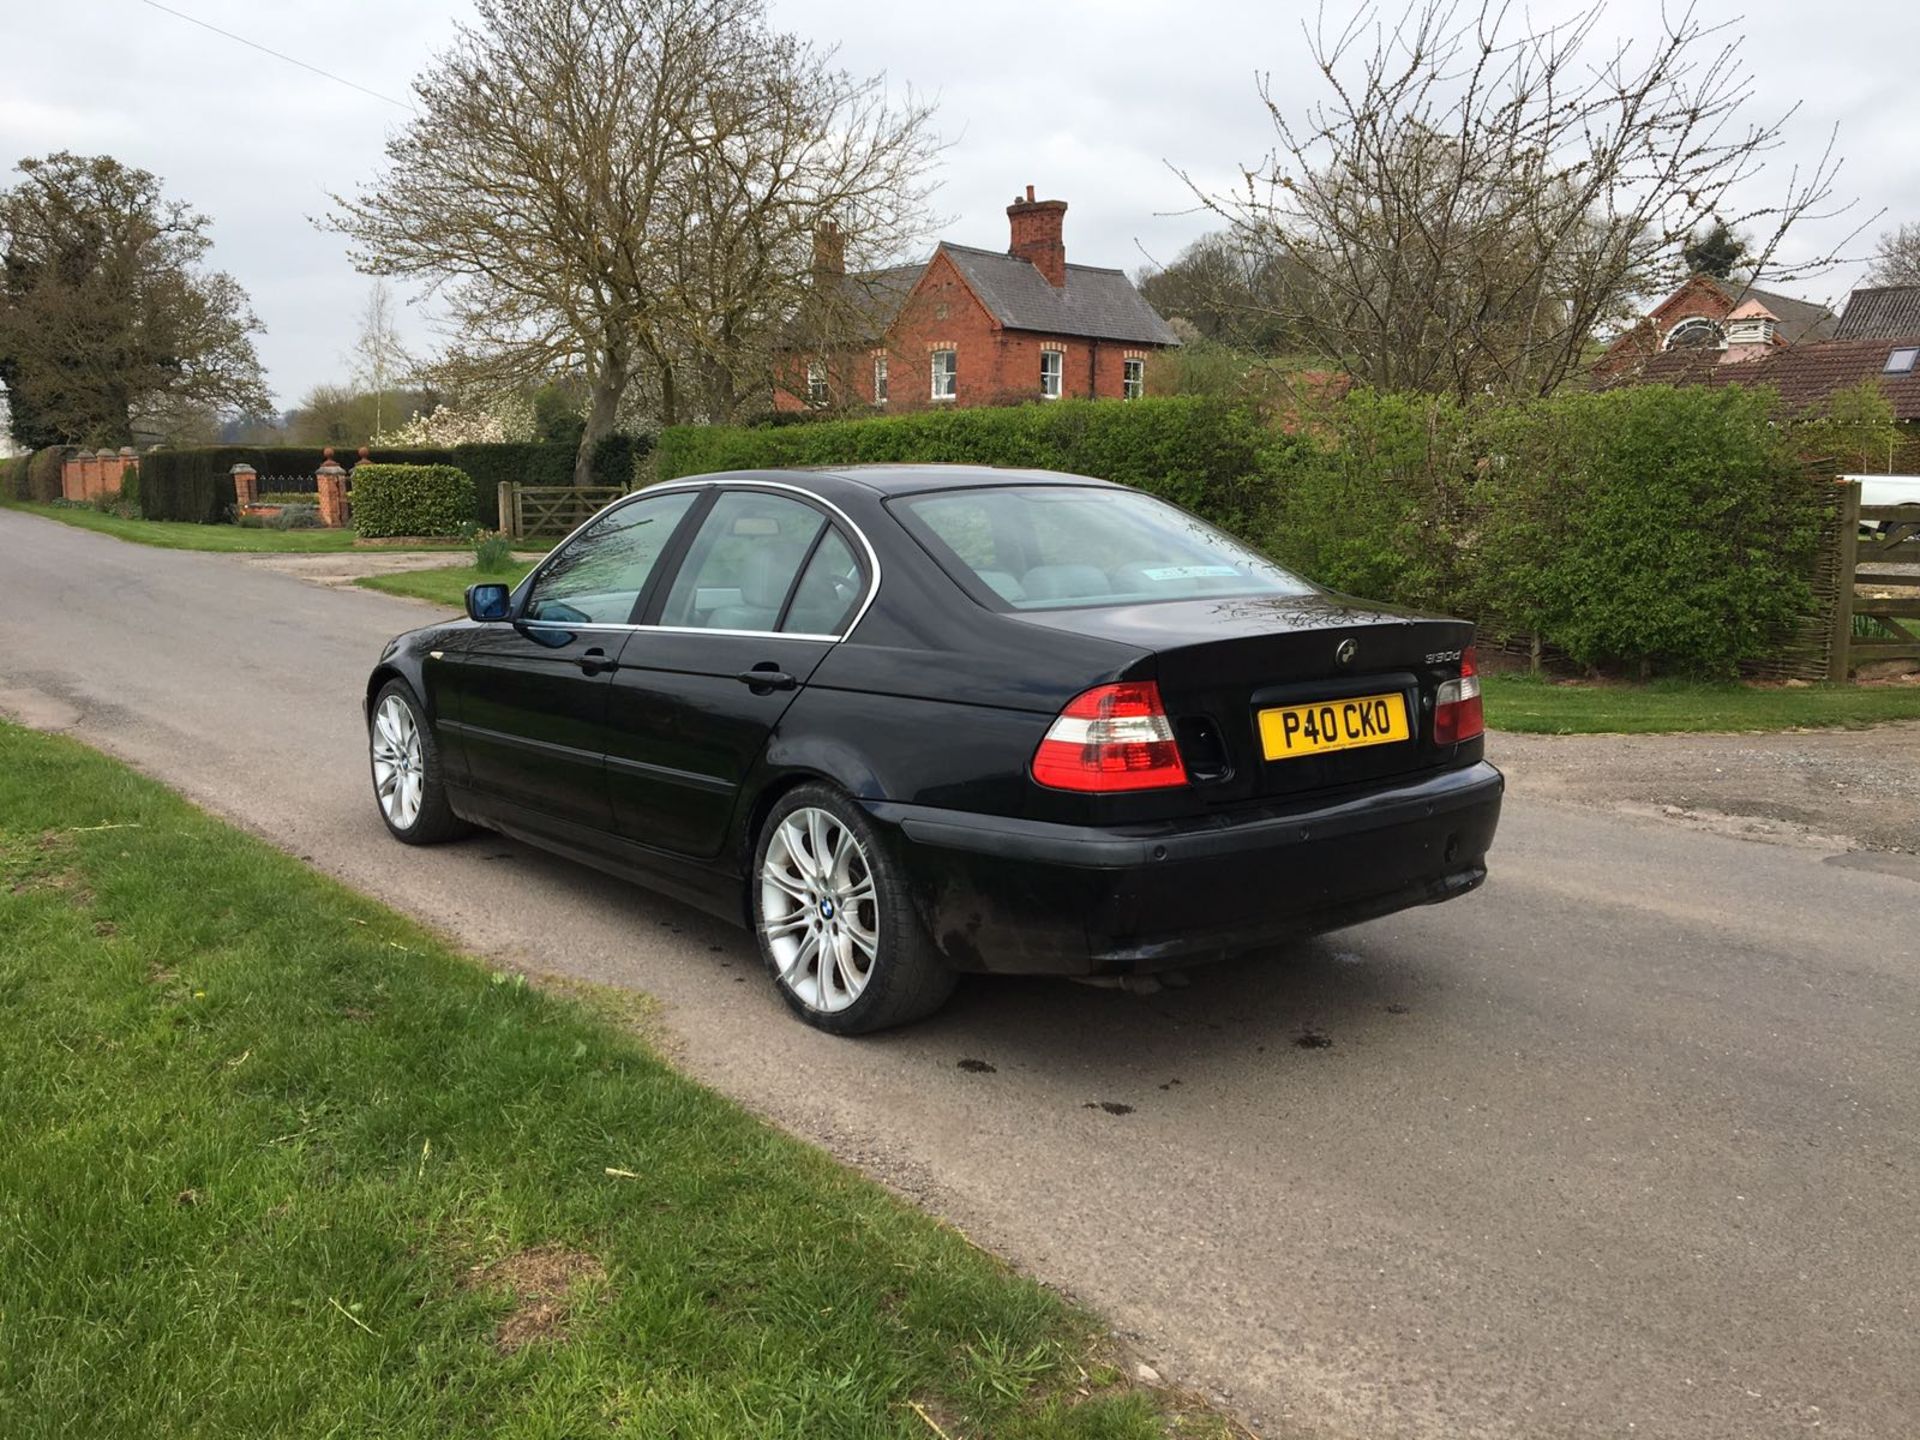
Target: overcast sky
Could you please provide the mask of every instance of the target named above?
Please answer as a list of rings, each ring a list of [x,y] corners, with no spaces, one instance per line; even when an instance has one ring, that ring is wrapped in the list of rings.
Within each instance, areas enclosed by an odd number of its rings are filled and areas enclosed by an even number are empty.
[[[1271,71],[1277,94],[1295,110],[1318,96],[1299,30],[1312,7],[1267,0],[972,0],[962,5],[862,4],[849,0],[772,0],[777,22],[818,42],[839,44],[846,65],[935,95],[947,150],[938,200],[946,238],[993,248],[1006,245],[1005,203],[1025,184],[1071,203],[1065,239],[1072,260],[1134,269],[1148,255],[1165,260],[1207,227],[1166,161],[1219,180],[1264,153],[1272,134],[1255,90],[1255,71]],[[258,344],[283,408],[316,383],[341,378],[368,282],[347,265],[341,241],[311,225],[330,191],[345,191],[378,173],[383,139],[407,112],[197,27],[138,0],[0,0],[0,164],[62,148],[111,155],[154,172],[213,218],[214,260],[246,286],[267,329]],[[1802,245],[1821,249],[1874,211],[1888,211],[1853,248],[1863,254],[1880,227],[1920,216],[1920,87],[1914,84],[1920,13],[1911,0],[1840,0],[1747,8],[1701,0],[1702,16],[1742,21],[1762,109],[1803,103],[1762,184],[1777,192],[1793,162],[1813,163],[1836,123],[1846,164],[1839,190],[1860,199],[1852,219],[1807,234]],[[272,0],[169,0],[171,7],[397,99],[469,6],[456,0],[340,0],[299,6]],[[1629,38],[1659,15],[1650,0],[1615,0],[1602,29]],[[1838,302],[1859,275],[1855,265],[1799,287],[1808,298]],[[430,345],[429,319],[416,308],[403,317],[411,341]],[[1536,16],[1567,14],[1564,0],[1537,0]]]

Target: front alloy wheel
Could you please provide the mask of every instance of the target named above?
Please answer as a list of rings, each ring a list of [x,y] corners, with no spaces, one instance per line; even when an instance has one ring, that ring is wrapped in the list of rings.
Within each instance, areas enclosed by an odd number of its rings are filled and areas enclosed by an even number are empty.
[[[377,798],[390,825],[397,830],[410,830],[418,819],[424,788],[424,757],[419,728],[410,706],[398,692],[388,691],[375,711],[370,739],[372,769]]]
[[[397,839],[409,844],[428,844],[456,838],[472,828],[453,814],[442,777],[441,760],[435,739],[407,685],[398,679],[389,681],[375,697],[370,713],[369,756],[375,796],[387,828]]]
[[[806,783],[782,797],[762,826],[756,847],[750,895],[756,939],[785,1001],[811,1025],[841,1035],[864,1033],[921,1018],[938,1008],[950,994],[956,978],[937,956],[909,899],[904,877],[869,817],[851,797],[825,783]]]

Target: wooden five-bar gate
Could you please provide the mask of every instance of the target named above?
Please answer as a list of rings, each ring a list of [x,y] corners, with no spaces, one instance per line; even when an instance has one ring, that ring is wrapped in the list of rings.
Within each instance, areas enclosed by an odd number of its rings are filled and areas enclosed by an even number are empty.
[[[499,512],[502,530],[515,539],[563,537],[628,491],[618,486],[532,486],[502,481],[499,486]]]
[[[1885,660],[1920,661],[1920,505],[1862,506],[1860,484],[1846,483],[1841,529],[1840,575],[1853,575],[1852,586],[1840,585],[1830,655],[1830,679],[1844,683],[1859,666]]]

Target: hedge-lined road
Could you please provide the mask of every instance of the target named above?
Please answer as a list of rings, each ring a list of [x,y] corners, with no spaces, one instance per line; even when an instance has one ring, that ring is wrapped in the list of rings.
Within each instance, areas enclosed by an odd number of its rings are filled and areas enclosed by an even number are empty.
[[[1919,1206],[1920,871],[1886,855],[1874,867],[1533,800],[1518,772],[1489,888],[1462,903],[1382,921],[1277,959],[1196,972],[1191,987],[1146,997],[1056,983],[972,982],[934,1023],[862,1043],[832,1040],[794,1023],[760,973],[745,935],[498,838],[416,853],[387,840],[367,792],[357,700],[367,667],[387,636],[424,618],[417,604],[359,591],[325,591],[233,558],[144,548],[0,510],[0,707],[105,747],[343,878],[509,963],[643,989],[662,1000],[673,1044],[691,1071],[922,1199],[982,1241],[1102,1307],[1167,1372],[1230,1394],[1274,1436],[1438,1436],[1902,1436],[1920,1411],[1920,1262],[1911,1227]]]

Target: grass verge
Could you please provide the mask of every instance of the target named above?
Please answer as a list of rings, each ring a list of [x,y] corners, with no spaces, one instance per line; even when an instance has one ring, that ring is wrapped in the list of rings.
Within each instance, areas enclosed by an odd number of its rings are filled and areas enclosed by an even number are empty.
[[[603,1013],[456,957],[429,934],[77,744],[0,725],[0,1319],[0,1435],[607,1435],[932,1437],[933,1433],[1122,1440],[1168,1433],[1225,1433],[1211,1417],[1177,1415],[1097,1362],[1092,1321],[919,1213],[675,1073]]]
[[[30,513],[126,541],[171,549],[239,553],[274,552],[313,553],[355,550],[357,537],[351,530],[309,529],[280,530],[229,525],[210,525],[125,518],[75,506],[57,506],[23,501],[4,501],[4,508]],[[415,549],[464,548],[465,542],[450,540],[441,545],[426,540],[399,548]]]
[[[462,612],[467,586],[484,581],[496,581],[515,586],[537,561],[530,557],[517,557],[514,567],[504,572],[484,573],[472,565],[441,567],[358,578],[355,583],[370,589],[426,600]]]
[[[1660,680],[1643,685],[1560,683],[1525,676],[1491,675],[1483,677],[1486,719],[1490,728],[1512,732],[1559,734],[1689,732],[1747,732],[1830,727],[1857,728],[1891,721],[1920,719],[1920,685],[1814,686],[1799,688]]]

